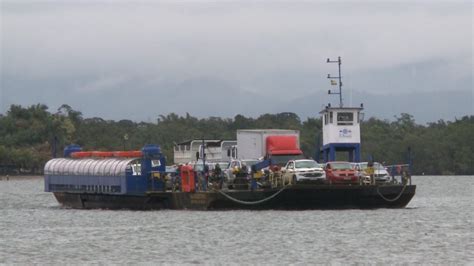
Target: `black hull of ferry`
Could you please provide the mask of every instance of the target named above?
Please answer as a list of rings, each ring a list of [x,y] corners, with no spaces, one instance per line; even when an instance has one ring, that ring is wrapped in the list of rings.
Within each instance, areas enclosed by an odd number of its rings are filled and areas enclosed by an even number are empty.
[[[343,185],[293,185],[282,190],[278,189],[254,190],[256,191],[244,190],[212,191],[191,193],[183,192],[150,192],[145,195],[115,195],[90,193],[55,192],[54,196],[62,206],[79,209],[115,209],[148,210],[170,209],[179,210],[183,209],[198,210],[300,210],[327,209],[364,209],[387,208],[404,208],[415,195],[416,185],[353,186]]]

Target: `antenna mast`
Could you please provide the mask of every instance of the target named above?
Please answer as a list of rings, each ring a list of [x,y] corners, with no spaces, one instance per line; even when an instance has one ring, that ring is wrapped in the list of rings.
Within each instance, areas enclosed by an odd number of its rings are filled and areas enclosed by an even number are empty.
[[[339,56],[337,61],[331,61],[328,57],[327,59],[327,63],[338,63],[338,69],[339,75],[336,77],[329,74],[328,74],[327,78],[329,79],[333,79],[338,78],[339,80],[339,91],[337,92],[331,92],[331,90],[328,90],[328,94],[338,94],[339,96],[340,103],[339,106],[341,108],[343,107],[342,94],[342,82],[341,69],[341,65],[342,61],[340,56]],[[336,85],[334,80],[331,80],[331,85]]]

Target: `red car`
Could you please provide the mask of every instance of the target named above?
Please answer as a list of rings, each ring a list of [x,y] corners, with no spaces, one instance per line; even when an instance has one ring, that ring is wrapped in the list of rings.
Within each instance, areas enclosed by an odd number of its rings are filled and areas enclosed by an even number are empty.
[[[355,170],[352,166],[350,162],[340,162],[337,161],[333,162],[327,162],[324,169],[326,173],[326,179],[329,184],[359,184],[359,179]]]

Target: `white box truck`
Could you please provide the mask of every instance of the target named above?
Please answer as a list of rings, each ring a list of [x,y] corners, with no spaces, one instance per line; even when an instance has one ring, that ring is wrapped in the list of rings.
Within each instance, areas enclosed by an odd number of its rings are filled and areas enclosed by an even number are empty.
[[[302,152],[300,149],[299,130],[273,129],[253,129],[251,130],[237,130],[237,135],[238,159],[263,159],[261,158],[269,159],[271,158],[274,163],[280,165],[284,165],[289,159],[298,159],[303,158]]]

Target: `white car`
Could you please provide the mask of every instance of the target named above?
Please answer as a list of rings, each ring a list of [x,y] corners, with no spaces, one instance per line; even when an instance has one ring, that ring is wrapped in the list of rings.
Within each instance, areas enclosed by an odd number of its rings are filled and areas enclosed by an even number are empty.
[[[294,184],[300,182],[325,183],[326,175],[324,169],[316,161],[307,159],[301,159],[299,160],[290,160],[282,170],[283,174],[283,179],[290,183]]]
[[[374,172],[374,176],[375,182],[383,183],[384,182],[388,182],[392,179],[391,178],[388,172],[382,164],[377,162],[373,163]],[[368,162],[361,162],[359,163],[354,163],[355,170],[359,173],[360,178],[363,180],[369,180],[370,183],[370,178],[366,171],[368,166]]]

